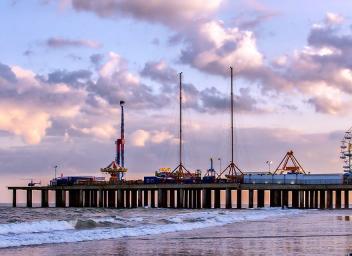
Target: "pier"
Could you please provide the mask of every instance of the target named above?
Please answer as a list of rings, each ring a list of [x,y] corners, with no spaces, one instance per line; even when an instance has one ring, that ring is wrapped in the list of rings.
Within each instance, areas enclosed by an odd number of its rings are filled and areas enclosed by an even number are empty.
[[[306,209],[332,209],[349,208],[349,193],[352,189],[352,185],[292,185],[270,184],[248,184],[226,183],[214,183],[210,184],[130,184],[54,186],[15,187],[7,187],[13,194],[13,199],[12,203],[13,207],[17,207],[17,191],[26,191],[26,207],[33,207],[33,191],[40,191],[41,195],[41,207],[49,207],[49,191],[54,191],[55,199],[55,207],[94,207],[117,208],[135,208],[139,207],[162,208],[186,208],[195,209],[224,208],[231,209],[272,207],[276,207]]]

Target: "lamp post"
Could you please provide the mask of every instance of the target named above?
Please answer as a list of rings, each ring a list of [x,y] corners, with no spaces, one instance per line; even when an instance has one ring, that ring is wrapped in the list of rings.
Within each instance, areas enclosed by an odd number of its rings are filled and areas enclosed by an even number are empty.
[[[267,160],[266,163],[268,165],[269,173],[271,173],[271,164],[274,163],[270,160]]]
[[[57,178],[57,171],[58,165],[55,165],[54,167],[55,179]]]

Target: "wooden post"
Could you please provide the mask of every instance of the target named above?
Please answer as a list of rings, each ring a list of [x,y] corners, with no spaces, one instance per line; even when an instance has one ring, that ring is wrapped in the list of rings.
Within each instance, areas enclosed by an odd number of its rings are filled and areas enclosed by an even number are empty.
[[[336,209],[340,209],[341,207],[341,192],[343,191],[339,190],[336,190],[336,200],[335,207]]]
[[[17,206],[16,189],[13,189],[13,195],[12,206],[15,207]]]
[[[27,207],[32,207],[32,189],[27,189],[27,204],[26,202]]]
[[[231,209],[232,207],[232,190],[230,189],[226,189],[226,207],[227,209]]]
[[[219,189],[215,189],[214,192],[214,208],[221,208],[221,199],[220,194],[221,190]]]
[[[193,209],[197,208],[197,190],[193,189],[192,192],[192,207]]]
[[[344,193],[345,191],[344,197],[345,201],[344,199],[345,203],[344,201],[344,206],[347,210],[349,207],[349,190],[345,190]]]
[[[138,189],[138,196],[137,203],[137,207],[142,207],[143,206],[142,203],[142,190],[140,189]]]
[[[297,190],[293,190],[292,193],[292,208],[298,208],[299,206],[299,191]]]
[[[49,207],[48,198],[48,190],[44,189],[42,190],[41,191],[41,207]]]
[[[248,198],[249,201],[248,202],[248,208],[253,208],[254,205],[253,202],[254,195],[253,190],[250,189],[248,195],[249,193]]]
[[[304,208],[308,209],[309,207],[309,191],[307,190],[305,190],[305,204]]]
[[[128,189],[124,191],[126,191],[126,208],[131,208],[131,190]]]
[[[131,190],[131,196],[132,194],[131,198],[132,202],[131,203],[131,207],[133,208],[137,208],[138,203],[137,200],[137,191],[138,190],[135,189]]]
[[[175,208],[175,191],[174,189],[170,189],[170,208]]]
[[[66,207],[66,191],[64,190],[58,189],[60,190],[55,190],[55,207]]]
[[[155,208],[155,190],[151,190],[151,208]]]
[[[201,209],[202,207],[201,195],[202,193],[200,192],[203,192],[199,189],[197,189],[197,209]]]
[[[239,189],[237,191],[237,204],[236,202],[237,206],[237,209],[241,209],[242,207],[242,191],[243,190]]]
[[[287,190],[283,190],[282,193],[282,207],[288,207],[288,192]]]
[[[103,190],[100,189],[99,192],[99,207],[103,207],[104,206],[103,203]]]
[[[177,208],[184,208],[183,199],[184,201],[184,190],[182,189],[177,189]]]
[[[304,197],[304,192],[305,191],[301,190],[299,192],[299,208],[302,209],[304,208],[304,201],[305,195]]]
[[[149,205],[149,201],[148,192],[149,194],[148,190],[143,190],[144,202],[144,207],[148,207]]]
[[[333,191],[331,190],[327,190],[327,207],[328,209],[332,209],[333,207]]]
[[[325,190],[320,190],[319,193],[320,200],[320,204],[318,205],[320,205],[320,209],[325,209]]]
[[[117,192],[117,203],[116,208],[124,208],[124,191],[120,189],[118,189]]]
[[[116,191],[114,190],[108,190],[108,207],[110,208],[114,208],[116,207],[115,203],[116,199]]]
[[[259,208],[263,208],[265,205],[265,191],[263,190],[257,190],[257,207]]]
[[[310,208],[312,209],[316,207],[314,204],[315,191],[314,190],[310,190],[309,193],[309,208]]]

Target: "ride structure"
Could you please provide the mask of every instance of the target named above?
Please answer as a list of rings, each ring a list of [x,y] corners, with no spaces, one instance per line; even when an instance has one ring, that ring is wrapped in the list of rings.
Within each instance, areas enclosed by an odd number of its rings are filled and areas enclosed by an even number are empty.
[[[124,125],[124,106],[125,102],[124,101],[120,101],[121,113],[121,133],[120,138],[119,138],[115,141],[116,147],[116,153],[115,160],[110,163],[107,167],[103,168],[101,168],[100,172],[110,174],[110,182],[115,183],[124,181],[125,177],[125,173],[126,174],[128,170],[124,165],[125,149],[124,144],[125,146]]]
[[[340,145],[341,151],[341,153],[340,158],[344,161],[343,170],[345,173],[352,173],[352,126],[350,129],[345,132],[343,139],[341,142],[341,147]]]
[[[240,182],[243,178],[243,173],[240,169],[235,163],[234,160],[234,110],[233,81],[233,67],[230,67],[231,83],[231,99],[230,97],[231,105],[231,155],[231,161],[229,165],[222,171],[219,174],[217,178],[218,179],[220,180],[222,175],[227,172],[227,174],[225,174],[226,179],[231,182]]]
[[[292,174],[307,174],[299,162],[294,155],[293,151],[291,150],[286,153],[286,154],[275,171],[274,174],[285,174],[283,173]],[[293,165],[289,165],[289,162],[293,163],[291,164]]]

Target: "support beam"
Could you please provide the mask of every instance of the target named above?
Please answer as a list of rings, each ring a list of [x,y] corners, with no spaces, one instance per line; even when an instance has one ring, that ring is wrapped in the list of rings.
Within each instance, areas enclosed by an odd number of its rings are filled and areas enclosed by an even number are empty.
[[[188,194],[189,190],[187,189],[185,189],[184,192],[184,201],[183,199],[184,203],[183,201],[184,207],[182,208],[188,208],[189,207],[188,204],[188,200],[189,192]]]
[[[167,208],[168,206],[167,190],[168,189],[162,189],[162,208]]]
[[[90,206],[93,207],[97,207],[98,203],[97,205],[97,199],[98,195],[97,197],[98,191],[96,190],[91,190],[91,201]]]
[[[214,192],[214,208],[221,208],[221,199],[220,194],[221,190],[217,189],[215,189]]]
[[[104,196],[102,197],[104,198],[103,205],[104,207],[108,207],[108,191],[106,190],[104,190],[103,193]]]
[[[292,193],[292,208],[299,208],[299,191],[297,190],[293,190]]]
[[[305,191],[304,190],[300,190],[299,193],[299,208],[302,209],[304,208],[304,204],[305,194],[304,196]]]
[[[184,190],[182,189],[177,189],[177,208],[184,208]]]
[[[137,197],[138,195],[137,203],[137,207],[142,207],[143,206],[142,199],[142,190],[140,189],[138,189],[138,193]]]
[[[61,190],[56,190],[55,193],[55,207],[66,207],[66,192],[67,191],[59,189]]]
[[[255,192],[251,189],[250,188],[248,195],[248,208],[253,208],[254,204],[253,203],[254,193],[252,192]]]
[[[201,198],[202,190],[201,189],[197,189],[197,209],[201,209],[202,207],[202,202]]]
[[[17,197],[16,190],[17,189],[13,189],[13,195],[12,206],[15,207],[17,206],[17,200],[16,195]]]
[[[307,190],[305,190],[305,198],[304,202],[305,200],[304,204],[305,202],[304,208],[308,209],[310,207],[309,204],[309,191]]]
[[[238,189],[237,192],[237,200],[236,205],[237,209],[241,209],[242,207],[242,190]]]
[[[149,195],[148,197],[149,191],[147,190],[143,190],[143,195],[144,199],[143,197],[144,201],[143,199],[144,203],[144,207],[149,207]]]
[[[155,208],[155,190],[151,190],[151,208]]]
[[[26,203],[27,207],[32,207],[32,189],[27,189],[27,202]]]
[[[309,193],[309,208],[312,209],[316,208],[316,206],[314,204],[315,196],[315,192],[314,190],[310,190]]]
[[[327,190],[327,208],[329,209],[333,209],[333,191],[331,190]]]
[[[115,208],[116,206],[115,201],[116,203],[116,191],[114,190],[108,190],[108,207],[111,208]]]
[[[320,201],[319,206],[320,209],[325,209],[325,190],[320,190],[319,193],[319,197]]]
[[[118,208],[122,208],[126,207],[124,205],[124,191],[120,189],[118,189],[117,192],[117,203],[116,207]]]
[[[226,189],[226,207],[227,209],[231,209],[232,207],[232,190],[230,189]]]
[[[42,190],[41,191],[41,207],[49,207],[49,204],[48,201],[49,203],[48,196],[49,198],[48,194],[48,190],[44,189]]]
[[[197,208],[197,190],[193,189],[192,192],[192,208],[195,209]]]
[[[158,208],[162,208],[162,200],[163,194],[162,193],[162,189],[158,189]]]
[[[342,191],[340,190],[336,190],[336,198],[335,207],[336,209],[340,209],[341,207],[341,195]]]
[[[83,191],[84,195],[84,205],[82,206],[86,207],[90,207],[91,205],[91,193],[90,193],[91,191],[87,189]]]
[[[99,190],[99,207],[103,207],[104,206],[103,203],[103,190]]]
[[[263,190],[257,190],[257,207],[259,208],[263,208],[265,205],[265,191]]]
[[[125,189],[126,197],[126,208],[131,208],[131,190],[127,189],[126,191]]]
[[[175,191],[176,190],[172,189],[170,191],[170,208],[175,208]]]
[[[288,200],[289,202],[288,197],[288,190],[282,190],[282,206],[283,208],[288,207]]]
[[[344,200],[345,198],[344,202],[345,200],[344,205],[344,206],[347,210],[349,207],[349,190],[345,190],[344,193],[345,191],[344,196]]]
[[[131,207],[133,208],[137,208],[138,203],[137,200],[137,191],[138,190],[135,189],[131,190],[131,201],[132,199],[131,203]]]
[[[315,190],[314,193],[314,208],[317,209],[318,209],[319,203],[319,195],[318,190]]]

